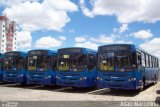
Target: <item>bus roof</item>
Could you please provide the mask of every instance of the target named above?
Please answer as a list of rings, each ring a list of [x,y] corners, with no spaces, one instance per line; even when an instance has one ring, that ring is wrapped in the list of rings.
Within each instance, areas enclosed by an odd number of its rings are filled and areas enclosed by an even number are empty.
[[[61,50],[74,49],[80,49],[84,51],[82,52],[91,53],[96,53],[97,51],[92,49],[80,47],[69,47],[67,48],[62,48],[58,49],[58,52],[59,54]]]
[[[133,44],[109,44],[107,45],[99,46],[98,49],[99,52],[101,47],[110,46],[131,46],[135,48],[135,50],[138,50],[145,53],[157,58],[156,56],[152,55],[148,52],[141,48]]]
[[[133,44],[109,44],[107,45],[103,45],[98,47],[99,50],[100,47],[111,46],[115,46],[119,45],[124,46],[136,46]]]
[[[52,53],[56,53],[55,54],[58,52],[52,50],[46,49],[34,49],[27,52],[34,51],[48,51]]]
[[[27,52],[17,51],[8,51],[10,52],[5,52],[4,55],[7,53],[14,53],[19,52],[21,56],[27,56]]]

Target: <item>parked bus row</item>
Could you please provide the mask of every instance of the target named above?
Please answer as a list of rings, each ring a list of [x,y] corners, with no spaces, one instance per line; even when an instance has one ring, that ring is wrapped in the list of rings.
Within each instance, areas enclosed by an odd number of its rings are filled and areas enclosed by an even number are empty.
[[[26,53],[18,51],[7,52],[3,54],[0,54],[0,81],[6,83],[34,84],[45,85],[54,85],[74,87],[74,88],[81,87],[92,87],[96,86],[99,88],[122,89],[126,89],[137,90],[142,91],[146,85],[153,83],[157,83],[159,79],[159,63],[158,58],[135,46],[130,44],[115,44],[111,45],[107,45],[98,47],[98,52],[93,50],[85,48],[77,48],[75,47],[58,49],[57,52],[49,50],[31,50]]]

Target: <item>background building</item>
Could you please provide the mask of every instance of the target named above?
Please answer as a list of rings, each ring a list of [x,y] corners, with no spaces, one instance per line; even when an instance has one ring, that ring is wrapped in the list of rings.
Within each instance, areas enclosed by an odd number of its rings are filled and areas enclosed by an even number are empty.
[[[17,45],[16,40],[16,25],[15,21],[11,21],[5,16],[0,16],[0,52],[2,53],[10,51],[12,51],[16,50],[16,43]]]

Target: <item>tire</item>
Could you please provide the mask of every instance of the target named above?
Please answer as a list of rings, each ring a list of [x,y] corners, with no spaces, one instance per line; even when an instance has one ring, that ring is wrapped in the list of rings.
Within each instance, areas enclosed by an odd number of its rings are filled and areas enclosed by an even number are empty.
[[[109,89],[113,92],[117,90],[118,89],[112,88]]]
[[[155,77],[154,80],[155,78],[154,85],[157,84],[157,78],[155,74]]]
[[[23,86],[27,85],[26,84],[26,82],[19,83]]]
[[[72,87],[73,90],[77,90],[81,88],[78,87]]]
[[[145,85],[145,78],[144,78],[142,83],[142,87],[139,89],[137,90],[140,92],[144,91]]]
[[[26,78],[24,78],[22,83],[19,84],[24,85],[28,84],[25,82],[27,82]]]

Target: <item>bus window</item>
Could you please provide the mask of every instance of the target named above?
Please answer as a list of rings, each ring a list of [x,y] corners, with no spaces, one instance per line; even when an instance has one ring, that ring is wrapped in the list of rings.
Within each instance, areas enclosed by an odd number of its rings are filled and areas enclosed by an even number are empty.
[[[42,57],[38,57],[37,62],[37,68],[40,70],[49,70],[51,66],[51,56],[40,56]]]
[[[145,63],[145,56],[143,52],[141,53],[142,65],[144,68],[146,66]]]
[[[149,63],[148,54],[146,54],[146,67],[149,67]]]
[[[88,70],[91,71],[96,65],[96,55],[92,54],[88,54]]]
[[[122,72],[127,71],[131,71],[135,69],[135,64],[132,59],[133,58],[134,58],[132,53],[128,52],[124,52],[118,51],[120,52],[105,53],[99,53],[98,56],[98,65],[99,63],[98,67],[100,70],[109,71],[120,71]]]
[[[77,53],[71,53],[73,54],[66,55],[62,54],[58,56],[58,70],[63,71],[68,71],[66,70],[75,71],[84,71],[85,68],[87,64],[86,61],[87,63],[87,56],[85,54]]]
[[[159,67],[159,63],[157,58],[156,61],[156,67]]]
[[[52,58],[52,68],[53,70],[57,70],[57,55],[53,55]]]
[[[152,67],[154,67],[154,59],[155,58],[151,57],[152,61]]]
[[[22,57],[14,56],[12,57],[6,57],[4,61],[4,69],[7,70],[17,70],[18,68],[18,70],[22,69],[23,66],[22,59],[23,61]]]
[[[30,56],[28,59],[28,70],[36,70],[37,69],[41,71],[48,70],[51,68],[51,64],[52,60],[51,62],[51,56]]]
[[[100,53],[98,56],[99,62],[98,60],[99,64],[98,62],[99,65],[98,66],[100,70],[104,70],[113,71],[114,69],[114,62],[113,64],[114,60],[113,59],[114,53],[107,53],[107,55],[104,53]]]
[[[0,70],[3,70],[4,63],[4,59],[2,58],[0,58]]]
[[[137,65],[138,67],[142,65],[141,53],[139,52],[137,52]]]
[[[27,64],[28,60],[27,62],[28,58],[26,57],[24,58],[23,59],[23,65],[26,70],[27,68]]]
[[[152,58],[153,57],[149,56],[150,62],[150,67],[152,67]]]

